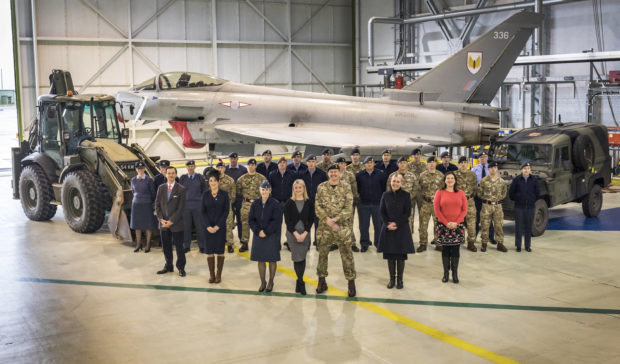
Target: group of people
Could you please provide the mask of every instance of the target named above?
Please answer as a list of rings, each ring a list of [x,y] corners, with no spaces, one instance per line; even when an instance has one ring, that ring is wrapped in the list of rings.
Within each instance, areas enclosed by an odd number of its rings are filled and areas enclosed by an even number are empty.
[[[538,185],[527,162],[522,167],[522,175],[514,179],[510,186],[497,174],[497,165],[483,152],[477,165],[469,171],[467,157],[461,157],[455,167],[448,152],[442,153],[439,166],[433,155],[422,163],[420,149],[413,149],[411,163],[405,156],[393,163],[390,150],[384,150],[381,162],[367,156],[362,163],[359,148],[351,151],[350,165],[341,157],[332,163],[330,150],[325,148],[320,163],[314,155],[307,156],[303,164],[301,152],[293,152],[291,164],[285,157],[273,163],[271,150],[263,152],[263,163],[249,158],[246,168],[238,163],[238,153],[230,153],[230,165],[220,162],[204,176],[195,172],[195,162],[191,160],[186,163],[188,173],[178,178],[176,169],[166,160],[159,161],[160,172],[152,181],[146,173],[144,162],[135,163],[137,174],[131,181],[134,196],[132,204],[131,226],[136,232],[136,253],[142,248],[142,231],[146,239],[146,252],[150,252],[150,241],[155,215],[160,231],[166,266],[157,274],[173,272],[172,245],[176,246],[177,259],[176,264],[180,276],[185,276],[185,255],[189,249],[194,228],[200,252],[206,254],[211,283],[220,283],[226,250],[234,252],[233,229],[235,220],[240,244],[239,252],[250,251],[250,259],[257,262],[260,281],[259,292],[272,290],[282,244],[290,251],[297,277],[296,292],[307,294],[303,278],[306,266],[306,255],[312,243],[312,226],[319,256],[317,268],[318,278],[317,294],[327,290],[328,258],[330,250],[339,250],[350,297],[356,296],[355,280],[356,276],[353,252],[366,252],[373,243],[388,263],[389,281],[386,287],[402,289],[405,261],[408,255],[427,251],[429,222],[433,217],[435,249],[442,251],[443,282],[447,282],[451,270],[453,282],[458,283],[458,269],[461,245],[467,242],[467,249],[476,253],[476,237],[480,229],[482,237],[481,251],[486,251],[489,243],[496,243],[498,251],[507,252],[504,245],[502,200],[508,196],[516,202],[515,210],[517,231],[515,241],[516,250],[521,252],[521,238],[525,236],[525,250],[531,252],[531,227],[538,190]],[[413,239],[414,215],[416,206],[419,212],[419,246],[415,251]],[[352,219],[358,210],[361,248],[357,248]],[[368,230],[372,219],[374,234],[372,241]],[[253,243],[249,249],[250,230]],[[282,225],[286,230],[282,240]]]

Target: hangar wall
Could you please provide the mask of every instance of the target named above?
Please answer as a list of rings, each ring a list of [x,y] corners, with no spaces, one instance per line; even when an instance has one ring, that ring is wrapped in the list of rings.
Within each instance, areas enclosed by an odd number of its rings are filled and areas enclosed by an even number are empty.
[[[20,82],[24,131],[33,117],[37,96],[49,90],[48,73],[53,69],[65,69],[71,72],[77,90],[81,93],[101,93],[114,95],[119,89],[126,89],[159,73],[184,70],[205,73],[237,82],[309,91],[350,94],[352,90],[341,86],[352,82],[352,8],[349,0],[52,0],[15,0],[17,11]],[[174,158],[203,155],[205,151],[182,148],[181,140],[165,121],[134,129],[131,138],[143,145],[148,145],[147,152]]]

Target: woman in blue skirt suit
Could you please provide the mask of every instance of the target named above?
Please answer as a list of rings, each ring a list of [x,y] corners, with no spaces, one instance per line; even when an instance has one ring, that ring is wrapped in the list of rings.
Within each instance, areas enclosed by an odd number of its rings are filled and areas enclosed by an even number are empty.
[[[153,180],[145,173],[146,169],[146,165],[143,161],[139,161],[134,165],[138,174],[131,179],[131,187],[133,194],[131,213],[131,223],[130,228],[136,231],[136,246],[134,253],[139,252],[142,248],[141,240],[142,236],[142,231],[145,231],[146,237],[146,246],[145,253],[150,252],[151,236],[151,231],[154,222],[153,205],[156,196],[156,192]]]
[[[249,214],[249,225],[253,235],[251,251],[251,261],[258,261],[258,268],[261,281],[259,292],[267,291],[272,292],[277,263],[280,259],[280,240],[282,220],[282,208],[280,202],[271,196],[271,185],[265,179],[260,186],[260,192],[261,198],[252,203]],[[270,262],[269,267],[270,274],[268,284],[265,279],[266,267],[266,262]]]
[[[207,176],[209,189],[204,192],[202,196],[202,214],[204,218],[204,226],[206,226],[206,237],[205,252],[207,255],[207,261],[210,273],[209,283],[220,283],[225,256],[224,256],[226,240],[226,220],[228,216],[230,207],[230,200],[227,192],[219,188],[219,181],[220,175],[218,170],[211,170]],[[215,273],[215,255],[217,255],[217,273]]]

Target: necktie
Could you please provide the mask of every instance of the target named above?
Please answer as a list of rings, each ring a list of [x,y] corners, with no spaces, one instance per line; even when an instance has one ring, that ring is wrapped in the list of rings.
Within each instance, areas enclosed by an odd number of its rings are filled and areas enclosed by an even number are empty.
[[[482,177],[483,179],[486,175],[486,165],[483,165],[482,168]]]
[[[169,183],[168,188],[168,192],[170,192],[172,187]]]

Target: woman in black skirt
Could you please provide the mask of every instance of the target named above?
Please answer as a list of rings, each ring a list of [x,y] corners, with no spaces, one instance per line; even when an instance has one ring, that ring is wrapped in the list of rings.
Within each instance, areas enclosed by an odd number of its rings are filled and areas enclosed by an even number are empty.
[[[403,275],[405,262],[407,255],[415,253],[411,231],[409,225],[409,217],[411,213],[411,201],[410,194],[402,189],[402,174],[395,173],[390,181],[391,191],[387,191],[383,193],[380,203],[380,211],[382,219],[382,228],[380,232],[379,241],[377,252],[383,252],[383,258],[387,260],[390,278],[387,288],[393,288],[396,280],[396,289],[403,289]]]
[[[465,239],[465,227],[463,223],[467,212],[467,199],[463,190],[459,190],[454,173],[452,172],[447,172],[444,177],[444,181],[443,188],[438,190],[435,194],[433,202],[434,206],[434,211],[437,218],[437,242],[442,248],[442,258],[444,273],[442,282],[446,283],[449,278],[449,272],[452,268],[453,283],[459,283],[458,274],[458,268],[460,256],[460,245],[464,243]]]
[[[309,199],[303,179],[296,179],[292,186],[292,197],[286,201],[284,208],[284,218],[286,226],[286,236],[292,259],[297,277],[296,291],[306,296],[305,282],[304,284],[303,277],[306,265],[306,256],[310,246],[310,231],[314,221],[315,213],[313,204]]]
[[[217,170],[211,170],[207,176],[209,189],[202,194],[202,214],[204,218],[204,226],[206,226],[206,235],[205,252],[207,255],[207,261],[210,273],[209,283],[220,283],[223,266],[225,258],[224,254],[226,241],[226,220],[229,213],[230,203],[229,196],[227,192],[219,188],[219,181],[220,175]],[[215,255],[217,255],[217,273],[215,273]]]
[[[135,164],[137,175],[131,179],[131,187],[133,195],[131,213],[131,223],[130,228],[136,231],[136,246],[134,253],[139,252],[142,248],[141,239],[142,241],[142,231],[145,231],[146,239],[146,244],[145,253],[150,252],[151,236],[151,231],[154,222],[153,205],[156,196],[156,192],[153,180],[145,173],[146,167],[145,162],[139,161]]]
[[[261,198],[253,202],[250,208],[249,217],[249,225],[253,235],[251,251],[251,261],[258,261],[258,267],[261,284],[259,292],[267,291],[272,292],[277,263],[280,259],[280,237],[282,221],[282,210],[280,202],[271,196],[271,186],[268,181],[264,180],[260,186],[260,192]],[[268,285],[265,280],[266,266],[266,262],[269,262],[269,268],[270,274]]]

